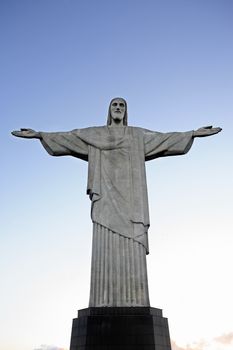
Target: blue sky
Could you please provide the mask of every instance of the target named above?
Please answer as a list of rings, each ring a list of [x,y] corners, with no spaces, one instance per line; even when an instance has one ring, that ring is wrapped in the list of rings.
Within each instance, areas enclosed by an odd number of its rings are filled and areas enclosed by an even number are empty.
[[[2,284],[0,302],[2,331],[0,347],[5,350],[25,350],[44,349],[68,349],[69,345],[72,318],[76,316],[76,310],[88,306],[91,242],[90,202],[85,194],[86,185],[87,164],[74,158],[53,158],[47,155],[37,140],[24,140],[11,137],[10,131],[24,126],[45,131],[60,131],[105,124],[110,98],[121,96],[128,100],[129,124],[159,131],[185,131],[212,124],[223,128],[223,132],[215,137],[196,140],[190,152],[185,156],[158,160],[147,164],[151,224],[150,233],[150,254],[148,258],[150,297],[152,306],[162,308],[169,319],[170,331],[175,350],[186,349],[190,343],[190,350],[229,350],[233,343],[232,263],[232,218],[233,172],[232,160],[233,42],[233,3],[229,0],[127,0],[123,1],[45,0],[1,0],[0,5],[0,26],[1,46],[0,65],[1,156],[2,160],[1,191],[0,271]]]

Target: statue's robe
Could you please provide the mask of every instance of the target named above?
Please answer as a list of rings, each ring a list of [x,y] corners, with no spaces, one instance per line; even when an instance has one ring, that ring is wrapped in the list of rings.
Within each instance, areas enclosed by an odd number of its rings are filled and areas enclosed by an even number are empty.
[[[69,132],[41,133],[41,142],[49,154],[55,156],[71,155],[89,162],[87,191],[92,202],[91,216],[93,224],[92,266],[91,279],[90,306],[149,306],[149,300],[146,261],[146,255],[149,251],[148,246],[147,232],[149,227],[149,219],[148,202],[145,167],[145,162],[159,157],[186,154],[193,143],[193,131],[183,132],[161,133],[135,127],[118,127],[104,126],[78,129]]]

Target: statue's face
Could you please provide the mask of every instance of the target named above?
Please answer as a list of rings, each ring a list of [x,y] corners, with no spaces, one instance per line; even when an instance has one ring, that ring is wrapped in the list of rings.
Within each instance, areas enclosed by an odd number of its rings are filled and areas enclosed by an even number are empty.
[[[120,99],[114,99],[111,104],[110,106],[111,116],[114,120],[119,122],[123,119],[125,115],[126,107],[124,100]]]

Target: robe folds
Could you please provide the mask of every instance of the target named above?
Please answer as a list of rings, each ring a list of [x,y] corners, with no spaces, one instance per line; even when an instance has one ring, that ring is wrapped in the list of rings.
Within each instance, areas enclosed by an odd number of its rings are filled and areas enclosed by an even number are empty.
[[[149,305],[149,301],[145,260],[141,257],[132,258],[136,253],[143,250],[145,254],[149,253],[147,234],[149,226],[149,216],[145,166],[145,162],[160,157],[175,155],[181,155],[187,153],[193,144],[193,131],[164,133],[156,132],[136,127],[125,126],[121,127],[101,126],[73,130],[69,132],[59,132],[51,133],[41,132],[41,143],[50,155],[57,156],[70,155],[88,161],[88,174],[87,193],[92,201],[91,216],[94,225],[93,238],[93,248],[91,281],[90,306],[141,306]],[[106,254],[106,249],[112,251],[113,265],[119,260],[119,256],[122,256],[121,265],[125,259],[125,268],[122,264],[122,271],[109,276],[109,257],[101,261]],[[134,271],[139,260],[141,261],[141,273],[133,280],[129,271]],[[116,235],[119,236],[119,244],[110,247],[109,244],[116,241]],[[127,254],[132,255],[131,263],[126,261]],[[119,279],[119,274],[125,275]],[[129,274],[126,279],[126,270]],[[137,249],[133,254],[132,249]],[[99,243],[105,242],[104,246]]]

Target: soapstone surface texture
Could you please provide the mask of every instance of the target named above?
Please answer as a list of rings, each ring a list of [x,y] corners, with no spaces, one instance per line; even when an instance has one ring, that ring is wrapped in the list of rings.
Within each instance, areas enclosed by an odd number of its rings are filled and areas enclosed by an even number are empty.
[[[91,216],[93,224],[92,258],[91,269],[91,279],[89,307],[144,307],[150,305],[148,287],[146,257],[149,253],[148,238],[149,218],[148,199],[146,179],[145,162],[161,157],[180,155],[187,153],[191,147],[195,137],[207,136],[219,132],[221,128],[204,127],[195,131],[162,133],[128,125],[127,102],[121,98],[114,98],[110,103],[107,121],[107,125],[103,126],[78,129],[66,132],[42,132],[24,128],[19,131],[12,131],[13,136],[28,138],[38,138],[49,154],[53,156],[72,156],[88,162],[88,175],[87,192],[91,201]]]
[[[149,306],[149,300],[146,261],[145,256],[149,253],[147,232],[149,227],[149,216],[145,166],[145,162],[160,157],[186,154],[193,143],[193,131],[164,133],[152,131],[137,127],[124,126],[120,127],[102,126],[75,130],[68,132],[55,132],[49,133],[41,132],[41,143],[50,155],[57,156],[73,156],[88,161],[88,180],[87,191],[92,203],[91,216],[94,226],[92,253],[91,288],[89,306],[94,307],[109,306]]]
[[[73,320],[70,350],[171,350],[170,338],[167,319],[162,316],[162,310],[150,307],[147,275],[146,256],[149,252],[148,241],[149,217],[145,162],[161,157],[186,154],[191,147],[195,137],[211,136],[220,132],[222,128],[209,126],[203,127],[193,131],[163,133],[142,128],[128,126],[127,102],[121,98],[114,98],[110,103],[106,126],[92,127],[64,132],[38,132],[32,129],[14,130],[12,134],[18,137],[39,139],[48,153],[53,156],[72,156],[88,162],[88,177],[87,192],[91,201],[91,216],[93,224],[93,231],[91,277],[89,308],[79,311],[79,317]]]

